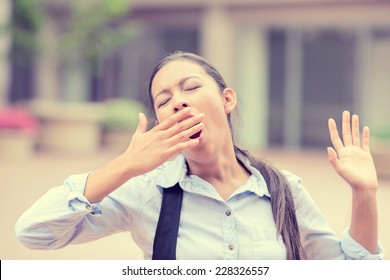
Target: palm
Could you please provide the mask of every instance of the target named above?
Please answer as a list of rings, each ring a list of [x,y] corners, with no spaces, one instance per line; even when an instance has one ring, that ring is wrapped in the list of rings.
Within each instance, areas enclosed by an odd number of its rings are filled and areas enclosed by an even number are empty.
[[[362,141],[360,141],[359,122],[358,118],[356,115],[352,117],[352,132],[351,129],[350,112],[344,112],[343,117],[342,124],[343,142],[340,138],[338,133],[336,124],[333,119],[329,119],[329,127],[330,135],[334,148],[328,148],[329,160],[339,175],[347,181],[353,188],[364,189],[375,189],[377,186],[377,178],[374,163],[369,148],[369,131],[366,126],[363,130]]]

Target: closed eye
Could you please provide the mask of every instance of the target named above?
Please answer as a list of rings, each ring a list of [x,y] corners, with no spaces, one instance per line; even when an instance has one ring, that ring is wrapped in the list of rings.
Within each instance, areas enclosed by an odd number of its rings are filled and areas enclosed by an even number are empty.
[[[171,99],[169,98],[165,100],[164,100],[160,103],[158,104],[158,108],[162,107],[163,106],[168,103],[168,101]]]
[[[192,86],[185,89],[185,91],[192,91],[197,89],[201,87],[200,85],[195,85],[197,86]]]

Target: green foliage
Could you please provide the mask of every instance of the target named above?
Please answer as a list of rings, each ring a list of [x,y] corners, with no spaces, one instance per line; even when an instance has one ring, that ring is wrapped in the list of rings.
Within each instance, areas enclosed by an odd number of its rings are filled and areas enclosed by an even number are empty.
[[[62,15],[59,17],[52,15],[52,21],[55,25],[55,29],[58,30],[59,36],[57,44],[60,52],[65,60],[72,59],[84,59],[87,61],[91,59],[109,54],[130,40],[136,34],[134,26],[126,17],[130,10],[131,6],[131,1],[127,0],[100,0],[78,1],[28,0],[13,0],[13,19],[11,23],[6,26],[0,27],[1,30],[11,32],[13,39],[17,45],[23,48],[23,52],[30,54],[34,53],[37,49],[44,53],[50,52],[51,46],[38,46],[36,36],[39,29],[43,23],[45,15],[52,13]],[[79,53],[74,57],[73,53]],[[50,23],[45,21],[46,25]]]
[[[125,0],[97,0],[92,3],[89,1],[77,1],[69,6],[71,18],[65,23],[65,31],[62,37],[62,47],[65,55],[71,54],[75,51],[81,52],[82,56],[86,58],[102,57],[106,54],[111,52],[128,41],[136,33],[133,27],[133,23],[128,21],[126,17],[130,9],[130,2]]]
[[[110,0],[103,0],[102,3],[103,8],[108,11],[108,13],[115,17],[121,16],[128,11],[129,7],[129,1],[127,0],[114,0],[116,1]]]
[[[138,114],[145,111],[145,107],[137,101],[129,99],[114,99],[106,101],[104,111],[103,127],[108,130],[114,130],[129,131],[133,132],[136,128],[138,123]]]
[[[11,21],[0,26],[1,32],[12,33],[12,38],[15,43],[15,45],[11,53],[14,62],[22,64],[28,62],[37,50],[38,48],[38,43],[36,37],[36,33],[43,23],[41,22],[42,16],[42,11],[37,1],[25,0],[13,0],[12,14]]]
[[[20,20],[21,28],[25,28],[27,27],[30,29],[35,30],[39,28],[41,24],[42,12],[40,8],[39,3],[38,1],[24,0],[13,0],[13,5],[14,17],[19,19]]]

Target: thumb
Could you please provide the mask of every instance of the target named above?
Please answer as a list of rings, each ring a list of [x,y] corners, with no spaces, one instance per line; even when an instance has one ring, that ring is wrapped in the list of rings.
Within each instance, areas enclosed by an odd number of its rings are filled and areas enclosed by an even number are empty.
[[[145,133],[147,129],[148,123],[146,116],[142,113],[139,113],[139,119],[137,128],[135,132],[136,133]]]
[[[335,168],[337,172],[339,168],[339,162],[338,160],[336,151],[333,148],[329,147],[327,149],[329,161],[334,168]]]

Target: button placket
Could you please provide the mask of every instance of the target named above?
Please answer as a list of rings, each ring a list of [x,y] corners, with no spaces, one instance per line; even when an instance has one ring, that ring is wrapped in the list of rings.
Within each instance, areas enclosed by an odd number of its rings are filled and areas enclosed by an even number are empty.
[[[225,252],[225,258],[228,259],[236,259],[237,257],[237,233],[235,229],[235,220],[231,208],[229,207],[225,204],[221,205],[223,207],[222,211],[223,229]]]

